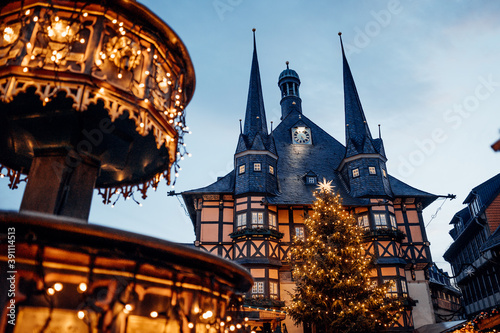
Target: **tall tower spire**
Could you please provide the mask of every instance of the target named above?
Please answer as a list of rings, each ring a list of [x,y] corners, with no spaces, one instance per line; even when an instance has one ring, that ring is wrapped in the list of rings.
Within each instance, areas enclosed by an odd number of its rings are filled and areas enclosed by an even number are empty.
[[[342,52],[343,62],[344,99],[346,130],[346,151],[344,159],[338,168],[341,173],[350,190],[350,194],[354,197],[391,197],[392,191],[388,179],[386,165],[387,160],[381,138],[373,139],[370,132],[359,97],[349,65],[347,61],[341,37],[341,32],[339,34]]]
[[[346,58],[342,41],[341,33],[339,33],[343,59],[344,102],[346,129],[346,158],[363,153],[368,154],[377,152],[373,145],[373,141],[364,113],[355,84],[349,65]]]
[[[258,193],[274,195],[277,191],[277,176],[275,173],[278,157],[276,152],[276,148],[273,136],[268,134],[266,120],[257,53],[256,48],[255,29],[252,29],[253,33],[253,55],[250,78],[247,104],[243,132],[240,134],[234,158],[236,175],[235,180],[235,195],[246,195],[249,193]]]
[[[260,74],[256,48],[255,29],[252,29],[253,33],[253,55],[250,78],[248,95],[243,135],[244,133],[247,137],[250,145],[257,134],[268,135],[262,90]]]

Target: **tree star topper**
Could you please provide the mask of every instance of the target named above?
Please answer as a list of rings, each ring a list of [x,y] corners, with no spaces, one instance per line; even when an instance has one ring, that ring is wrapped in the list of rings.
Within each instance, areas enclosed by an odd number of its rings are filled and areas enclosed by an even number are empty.
[[[317,189],[321,192],[323,191],[328,193],[332,192],[334,185],[332,185],[332,180],[331,180],[327,182],[325,178],[323,178],[323,181],[318,183],[318,185]]]

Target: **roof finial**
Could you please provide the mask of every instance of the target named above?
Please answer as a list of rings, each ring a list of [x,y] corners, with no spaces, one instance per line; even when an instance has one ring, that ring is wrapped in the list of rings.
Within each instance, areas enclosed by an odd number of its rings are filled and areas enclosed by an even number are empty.
[[[379,139],[381,139],[381,126],[382,125],[378,124],[379,134]]]
[[[286,61],[286,64],[288,70],[289,68],[289,61]]]
[[[273,121],[270,122],[271,126],[271,133],[273,130]]]
[[[240,134],[244,133],[243,132],[242,127],[242,119],[239,119],[240,127]]]
[[[252,29],[253,35],[254,49],[255,51],[256,49],[256,38],[255,33],[256,29],[254,28]]]

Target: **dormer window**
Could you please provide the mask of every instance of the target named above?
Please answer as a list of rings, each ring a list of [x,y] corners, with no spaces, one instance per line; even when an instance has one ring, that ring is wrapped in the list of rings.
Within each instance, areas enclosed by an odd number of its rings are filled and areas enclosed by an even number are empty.
[[[316,185],[318,180],[316,173],[310,170],[306,174],[302,176],[302,179],[306,186],[307,185]]]
[[[245,173],[245,164],[241,165],[239,167],[239,174],[241,174]]]
[[[256,171],[260,172],[261,170],[261,163],[254,163],[254,171]]]
[[[376,175],[376,171],[375,167],[371,166],[369,168],[369,174],[372,175]]]
[[[352,174],[353,178],[359,177],[359,168],[354,169],[352,170]]]
[[[269,173],[273,175],[274,175],[274,167],[270,165],[269,168]]]
[[[387,174],[385,169],[382,169],[382,173],[384,178],[387,178]]]
[[[480,209],[479,198],[476,196],[469,204],[469,208],[471,212],[471,214],[474,218],[479,213]]]

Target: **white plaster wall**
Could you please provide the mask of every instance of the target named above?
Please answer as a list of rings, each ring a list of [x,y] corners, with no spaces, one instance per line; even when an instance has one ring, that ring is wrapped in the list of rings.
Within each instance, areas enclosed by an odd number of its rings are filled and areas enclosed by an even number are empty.
[[[435,323],[435,319],[430,290],[429,286],[428,281],[423,280],[419,280],[417,274],[417,280],[413,281],[410,279],[407,280],[408,288],[409,295],[413,300],[418,301],[415,307],[413,307],[412,312],[414,324],[414,328],[417,329],[422,326]]]

